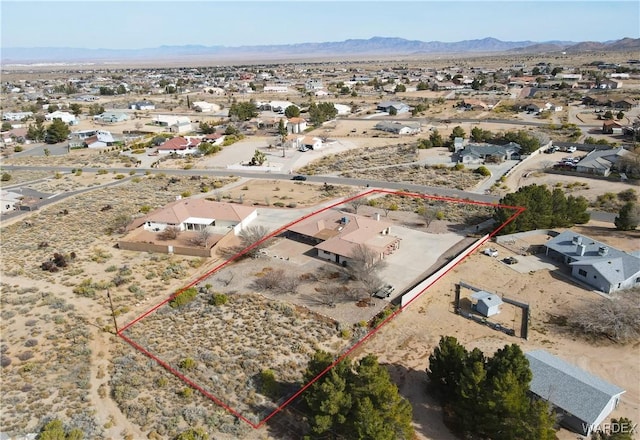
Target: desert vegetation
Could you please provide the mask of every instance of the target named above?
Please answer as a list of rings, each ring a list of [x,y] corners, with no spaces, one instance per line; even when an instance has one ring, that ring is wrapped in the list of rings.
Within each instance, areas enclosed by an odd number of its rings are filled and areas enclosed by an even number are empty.
[[[161,359],[250,420],[256,423],[274,409],[277,402],[291,394],[302,384],[302,374],[309,359],[316,350],[322,349],[337,353],[345,349],[349,342],[340,337],[336,323],[286,303],[272,300],[251,293],[229,295],[227,303],[215,299],[217,292],[209,293],[206,289],[188,303],[176,308],[164,306],[126,330],[125,335]],[[264,368],[273,370],[280,392],[278,397],[272,398],[260,392],[259,379]],[[122,399],[116,399],[122,404]]]

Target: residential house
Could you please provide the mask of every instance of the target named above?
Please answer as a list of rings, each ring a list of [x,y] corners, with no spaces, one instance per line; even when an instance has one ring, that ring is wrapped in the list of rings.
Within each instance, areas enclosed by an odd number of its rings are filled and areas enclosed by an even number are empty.
[[[203,101],[197,101],[192,104],[193,109],[197,112],[210,112],[217,111],[220,107],[216,104],[210,103]]]
[[[129,250],[170,253],[203,257],[211,257],[214,247],[221,239],[230,234],[237,235],[256,218],[257,212],[256,208],[237,204],[216,202],[201,198],[195,199],[183,199],[178,196],[177,200],[142,217],[135,219],[127,228],[129,232],[118,244],[119,248]],[[158,234],[170,227],[176,228],[181,233],[173,240],[164,240]],[[193,239],[198,239],[204,231],[207,235],[204,244],[195,244]]]
[[[397,114],[409,113],[411,107],[401,102],[397,101],[381,101],[377,106],[377,110],[389,113],[394,109]]]
[[[22,194],[10,191],[0,189],[0,212],[3,213],[10,212],[16,209],[17,205],[19,205],[20,201],[23,197]]]
[[[307,123],[305,119],[300,117],[292,117],[287,120],[286,127],[288,132],[296,134],[304,132],[307,128]]]
[[[607,294],[635,287],[640,285],[640,258],[619,250],[580,234],[570,231],[565,231],[545,243],[546,255],[562,264],[571,270],[571,276],[575,279]]]
[[[286,232],[287,237],[313,245],[319,258],[334,262],[343,265],[349,265],[349,259],[353,257],[358,247],[363,246],[374,252],[377,259],[382,259],[399,248],[400,239],[390,234],[391,224],[380,220],[379,214],[374,219],[334,209],[330,209],[289,226]]]
[[[155,104],[149,101],[137,101],[139,102],[130,103],[128,107],[132,110],[144,111],[147,110],[155,110],[156,108]]]
[[[623,129],[622,125],[617,122],[613,120],[605,120],[602,125],[602,133],[605,134],[622,134],[622,129]]]
[[[225,232],[232,231],[236,235],[257,217],[257,208],[236,204],[211,201],[202,198],[194,199],[179,199],[168,204],[163,207],[151,212],[145,216],[135,220],[127,229],[131,230],[141,226],[145,230],[153,232],[160,232],[169,227],[175,227],[182,231],[200,231],[209,227]]]
[[[156,151],[160,154],[174,154],[183,155],[192,154],[198,151],[198,147],[201,142],[200,138],[193,137],[185,138],[187,137],[178,136],[168,140],[161,145],[156,148]]]
[[[61,121],[70,125],[77,125],[78,121],[75,115],[71,113],[57,110],[51,113],[45,114],[45,120],[49,121],[53,121],[55,119],[60,119]]]
[[[25,120],[33,116],[33,112],[29,111],[25,112],[11,112],[3,113],[2,118],[3,121],[20,121]]]
[[[161,115],[155,115],[152,122],[156,125],[168,128],[170,132],[177,133],[184,133],[189,132],[193,130],[190,119],[185,116]]]
[[[305,90],[308,91],[314,91],[323,89],[324,87],[322,79],[308,79],[305,83]]]
[[[115,145],[115,140],[110,132],[102,130],[97,130],[94,135],[91,136],[84,139],[83,146],[89,148],[102,148]]]
[[[635,107],[638,107],[638,102],[631,98],[626,98],[621,100],[613,101],[612,103],[612,107],[628,111]]]
[[[521,147],[517,143],[511,142],[505,145],[481,144],[471,143],[466,145],[457,155],[458,159],[458,162],[465,164],[473,164],[489,162],[501,162],[507,160],[519,160]]]
[[[577,172],[593,174],[605,176],[609,176],[613,169],[621,158],[631,153],[622,147],[617,148],[600,150],[595,149],[590,152],[577,164],[576,169]]]
[[[94,121],[101,123],[108,123],[108,124],[124,122],[130,119],[128,113],[117,112],[113,112],[105,112],[99,115],[94,116]]]
[[[539,398],[550,403],[561,417],[560,424],[565,427],[582,435],[589,436],[609,415],[618,406],[621,396],[625,390],[598,377],[544,350],[540,349],[525,353],[532,373],[532,379],[529,386],[530,392]]]
[[[298,149],[302,151],[315,150],[322,148],[322,141],[320,138],[309,136],[304,136],[297,141]]]
[[[24,127],[14,128],[8,131],[0,133],[0,143],[3,145],[11,145],[15,143],[25,143],[29,141],[26,138],[27,133],[28,129]]]
[[[490,109],[490,106],[482,100],[475,98],[467,98],[460,103],[460,107],[469,110],[482,110],[482,111]]]
[[[396,121],[381,121],[374,126],[374,129],[392,133],[400,135],[411,135],[419,133],[421,130],[420,123],[403,123]]]
[[[289,89],[287,85],[265,85],[263,91],[266,93],[288,93]]]
[[[496,294],[484,291],[477,291],[472,294],[471,297],[476,302],[471,307],[480,314],[486,317],[489,317],[499,313],[500,311],[499,307],[503,304],[502,299]]]

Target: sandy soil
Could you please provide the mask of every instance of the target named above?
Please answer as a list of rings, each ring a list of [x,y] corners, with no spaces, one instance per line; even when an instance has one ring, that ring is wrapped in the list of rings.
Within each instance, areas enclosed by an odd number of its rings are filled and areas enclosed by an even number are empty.
[[[387,364],[403,395],[411,401],[414,409],[414,423],[419,439],[453,439],[441,420],[441,412],[436,402],[424,393],[428,357],[442,335],[453,335],[470,350],[477,347],[489,355],[506,344],[517,343],[526,351],[542,348],[598,376],[627,390],[618,409],[612,413],[612,417],[628,417],[636,421],[640,414],[640,385],[637,380],[640,375],[640,352],[638,344],[623,346],[601,341],[589,341],[569,333],[565,329],[547,324],[550,314],[569,314],[583,304],[594,304],[607,300],[594,293],[577,286],[547,270],[523,274],[495,259],[476,253],[462,263],[439,281],[395,319],[379,331],[374,337],[361,347],[361,354],[372,353],[378,355],[381,362]],[[527,341],[501,333],[453,314],[454,284],[461,281],[529,303],[532,307],[532,317],[529,337]],[[614,246],[629,250],[634,247],[629,235],[609,233],[609,228],[594,222],[587,226],[575,229]],[[574,440],[576,435],[563,429],[558,434],[561,440]],[[507,249],[495,244],[502,256],[513,254]]]

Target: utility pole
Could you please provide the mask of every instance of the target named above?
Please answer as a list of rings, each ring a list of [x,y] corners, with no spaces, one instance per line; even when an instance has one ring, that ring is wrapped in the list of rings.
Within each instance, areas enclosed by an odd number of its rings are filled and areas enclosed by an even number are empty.
[[[111,296],[110,294],[110,290],[108,288],[107,290],[107,296],[110,304],[111,314],[113,319],[115,331],[115,334],[118,334],[118,327],[115,314]]]

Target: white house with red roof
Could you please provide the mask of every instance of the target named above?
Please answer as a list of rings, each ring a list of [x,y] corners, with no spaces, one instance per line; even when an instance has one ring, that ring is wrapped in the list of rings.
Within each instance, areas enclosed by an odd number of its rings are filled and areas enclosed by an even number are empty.
[[[301,133],[305,131],[307,127],[307,123],[305,119],[300,117],[292,117],[287,120],[286,127],[289,133]]]
[[[157,148],[156,151],[160,154],[174,154],[183,155],[192,154],[198,151],[198,147],[202,141],[199,137],[186,137],[178,136],[168,140]]]

